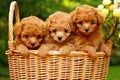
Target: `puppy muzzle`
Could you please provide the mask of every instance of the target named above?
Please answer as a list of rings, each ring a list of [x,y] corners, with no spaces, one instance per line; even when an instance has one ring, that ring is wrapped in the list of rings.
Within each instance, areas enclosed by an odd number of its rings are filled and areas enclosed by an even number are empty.
[[[57,38],[58,40],[62,40],[62,35],[63,37],[64,33],[60,31],[58,32],[57,33]]]
[[[90,30],[87,28],[85,28],[85,32],[88,32]]]
[[[35,44],[35,42],[31,42],[31,45],[34,46]]]
[[[58,36],[58,38],[57,36],[58,40],[62,40],[62,36]]]

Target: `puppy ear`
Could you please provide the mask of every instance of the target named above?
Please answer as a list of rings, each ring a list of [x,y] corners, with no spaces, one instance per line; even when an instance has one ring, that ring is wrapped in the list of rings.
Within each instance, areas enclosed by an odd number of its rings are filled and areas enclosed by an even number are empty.
[[[98,25],[100,25],[105,21],[105,17],[99,12],[97,14],[97,21]]]
[[[15,35],[16,36],[20,36],[22,30],[22,26],[21,23],[16,23],[13,29],[13,31]]]
[[[72,17],[75,22],[76,18],[78,15],[79,14],[81,13],[81,9],[83,8],[80,7],[78,7],[71,13],[75,16]]]
[[[45,22],[46,28],[44,29],[48,32],[46,33],[50,33],[50,28],[52,23],[53,23],[51,19],[47,19]]]
[[[49,30],[46,26],[43,30],[44,35],[43,33],[44,37],[45,37],[49,34]]]
[[[76,27],[76,23],[74,22],[76,22],[76,18],[79,11],[80,13],[79,8],[78,6],[75,10],[70,13],[70,15],[71,21],[73,26]]]
[[[47,19],[46,23],[45,21],[47,27],[49,27],[50,23],[53,23],[51,21]]]
[[[71,19],[70,19],[69,23],[73,33],[74,31],[75,33],[75,28],[76,28],[74,23],[73,23]]]
[[[47,24],[45,23],[47,23],[46,21],[42,28],[42,32],[44,37],[46,37],[49,33],[49,28]]]
[[[69,14],[72,16],[70,16],[72,23],[75,23],[76,17],[76,11],[74,11]]]

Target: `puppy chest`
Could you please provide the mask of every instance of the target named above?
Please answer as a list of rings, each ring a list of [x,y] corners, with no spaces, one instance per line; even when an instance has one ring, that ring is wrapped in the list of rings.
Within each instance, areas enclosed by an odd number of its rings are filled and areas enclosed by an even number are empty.
[[[63,46],[60,44],[54,43],[49,46],[51,46],[53,50],[58,50]]]
[[[75,40],[75,46],[79,48],[86,46],[92,46],[97,48],[98,47],[100,42],[96,39],[95,40],[91,38],[92,39],[87,38],[83,38],[81,37]]]

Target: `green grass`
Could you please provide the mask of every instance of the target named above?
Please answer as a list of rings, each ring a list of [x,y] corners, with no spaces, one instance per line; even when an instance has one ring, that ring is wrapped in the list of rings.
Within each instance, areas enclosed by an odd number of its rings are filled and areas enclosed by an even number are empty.
[[[107,80],[120,80],[120,66],[110,66],[108,74]],[[9,72],[8,68],[4,67],[1,67],[0,65],[0,74],[4,74],[8,75],[9,73]],[[0,77],[0,80],[10,80],[9,77]]]
[[[0,76],[0,80],[10,80],[9,77],[9,71],[8,67],[6,67],[0,66],[0,74],[1,74],[4,76]]]
[[[11,80],[8,78],[0,78],[0,80]]]
[[[9,71],[8,67],[6,67],[0,66],[0,74],[4,74],[9,75]]]
[[[110,66],[108,74],[107,80],[120,80],[120,66]]]

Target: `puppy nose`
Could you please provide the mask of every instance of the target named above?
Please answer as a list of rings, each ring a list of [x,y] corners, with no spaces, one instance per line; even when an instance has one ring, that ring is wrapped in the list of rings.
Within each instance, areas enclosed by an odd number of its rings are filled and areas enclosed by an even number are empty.
[[[31,42],[31,45],[34,46],[35,44],[35,42]]]
[[[63,38],[60,36],[58,36],[58,40],[61,40]]]
[[[88,32],[89,30],[90,29],[86,28],[85,31]]]

